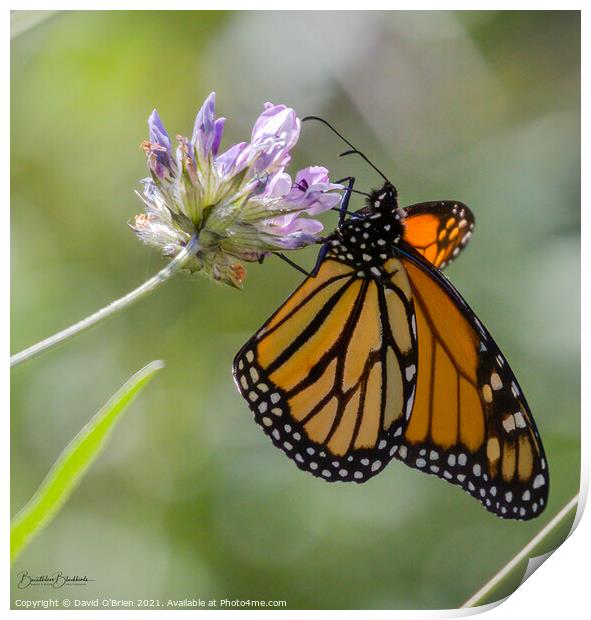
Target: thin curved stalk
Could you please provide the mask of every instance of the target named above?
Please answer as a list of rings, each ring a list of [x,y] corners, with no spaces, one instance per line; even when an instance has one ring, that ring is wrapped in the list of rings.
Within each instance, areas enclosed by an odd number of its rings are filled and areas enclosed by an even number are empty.
[[[116,300],[94,313],[78,322],[10,357],[10,366],[12,367],[29,360],[46,351],[68,340],[103,321],[155,290],[185,266],[195,255],[199,250],[198,236],[193,236],[189,242],[179,253],[176,257],[154,276],[126,295]]]

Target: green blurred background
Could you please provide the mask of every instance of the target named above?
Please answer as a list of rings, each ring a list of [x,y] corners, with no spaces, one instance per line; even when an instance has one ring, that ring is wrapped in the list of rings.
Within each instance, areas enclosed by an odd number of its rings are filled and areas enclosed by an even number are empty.
[[[523,386],[544,440],[551,471],[551,498],[543,516],[527,523],[498,520],[460,490],[395,462],[365,485],[328,484],[298,470],[260,431],[232,383],[231,362],[236,351],[297,285],[302,276],[277,259],[251,266],[244,292],[218,286],[200,277],[177,277],[151,297],[75,341],[12,371],[12,515],[25,504],[65,445],[124,380],[151,359],[164,359],[167,366],[120,424],[106,450],[63,509],[13,566],[13,596],[23,598],[14,577],[21,570],[86,574],[97,581],[86,587],[83,597],[283,599],[289,608],[445,608],[458,606],[511,558],[578,490],[580,446],[579,235],[580,199],[580,21],[578,12],[77,12],[56,14],[12,39],[12,351],[17,351],[75,321],[141,283],[164,264],[137,240],[125,223],[143,207],[133,193],[147,169],[139,143],[147,137],[146,119],[156,106],[171,134],[190,134],[195,113],[210,90],[218,91],[218,114],[229,117],[224,145],[248,138],[251,125],[267,99],[328,118],[375,161],[398,186],[403,204],[445,198],[465,201],[476,214],[476,231],[468,250],[447,273],[497,339]],[[381,182],[361,160],[336,157],[344,146],[321,125],[306,124],[291,169],[313,164],[327,164],[335,178],[353,173],[361,190]],[[313,264],[315,249],[293,256],[304,264]],[[46,592],[27,590],[26,598],[47,597]],[[324,219],[331,228],[337,219],[328,213]]]

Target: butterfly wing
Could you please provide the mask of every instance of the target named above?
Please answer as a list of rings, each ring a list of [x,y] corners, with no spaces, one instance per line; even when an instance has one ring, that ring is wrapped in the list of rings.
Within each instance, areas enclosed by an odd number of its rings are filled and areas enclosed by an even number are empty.
[[[471,236],[474,226],[474,216],[468,207],[461,202],[445,201],[436,201],[416,204],[409,206],[404,209],[405,214],[403,239],[437,268],[442,269],[450,263],[460,252],[464,248]]]
[[[363,482],[379,472],[392,458],[412,409],[416,379],[416,326],[409,283],[401,263],[396,259],[389,259],[384,265],[381,278],[365,277],[348,265],[332,258],[325,258],[315,276],[307,278],[236,356],[233,369],[236,384],[254,414],[255,420],[276,445],[300,468],[329,481],[337,480]]]
[[[481,502],[486,509],[504,518],[529,519],[539,515],[547,503],[549,476],[542,443],[527,403],[511,369],[493,339],[449,281],[436,269],[409,247],[401,244],[401,261],[407,272],[412,292],[417,322],[418,342],[418,375],[415,402],[409,423],[405,431],[403,444],[395,456],[409,466],[438,476],[461,487]]]

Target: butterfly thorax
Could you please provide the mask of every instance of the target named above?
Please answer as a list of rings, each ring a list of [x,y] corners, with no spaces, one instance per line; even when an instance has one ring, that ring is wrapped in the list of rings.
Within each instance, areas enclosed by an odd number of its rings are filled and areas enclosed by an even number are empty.
[[[386,185],[380,189],[373,191],[367,201],[366,206],[341,223],[330,239],[328,256],[360,269],[367,270],[377,267],[394,256],[396,245],[402,236],[404,212],[398,208],[397,196],[395,188]]]

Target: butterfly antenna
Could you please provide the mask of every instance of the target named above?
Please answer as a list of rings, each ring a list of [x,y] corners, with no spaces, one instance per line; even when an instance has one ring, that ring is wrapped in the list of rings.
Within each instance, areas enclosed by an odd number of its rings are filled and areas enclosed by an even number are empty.
[[[364,197],[371,198],[372,196],[370,193],[348,187],[343,191],[353,193],[364,196]],[[336,184],[340,183],[340,181],[335,181]]]
[[[361,195],[368,198],[371,198],[372,196],[370,193],[354,189],[350,188],[349,188],[345,191],[348,191],[356,194]]]
[[[315,120],[320,122],[327,126],[330,129],[344,142],[352,149],[339,155],[343,156],[351,154],[357,154],[363,158],[385,181],[385,182],[390,183],[390,182],[384,174],[361,152],[338,131],[327,121],[319,117],[315,116],[307,116],[302,119],[302,122],[310,120]]]
[[[354,189],[350,187],[346,188],[345,187],[345,191],[362,195],[368,198],[372,198],[370,193]],[[300,191],[305,192],[307,187],[300,183],[294,183],[292,187],[297,187]],[[339,184],[345,180],[349,180],[348,176],[347,178],[338,180],[333,182]]]
[[[357,148],[352,144],[338,131],[327,121],[319,117],[315,116],[307,116],[302,119],[302,123],[309,120],[315,120],[320,122],[327,126],[330,129],[344,142],[348,145],[353,149]]]
[[[391,184],[388,178],[383,174],[381,170],[376,167],[364,154],[357,149],[353,148],[352,150],[349,150],[342,153],[338,156],[342,157],[353,154],[357,154],[363,159],[383,178],[386,183]]]

